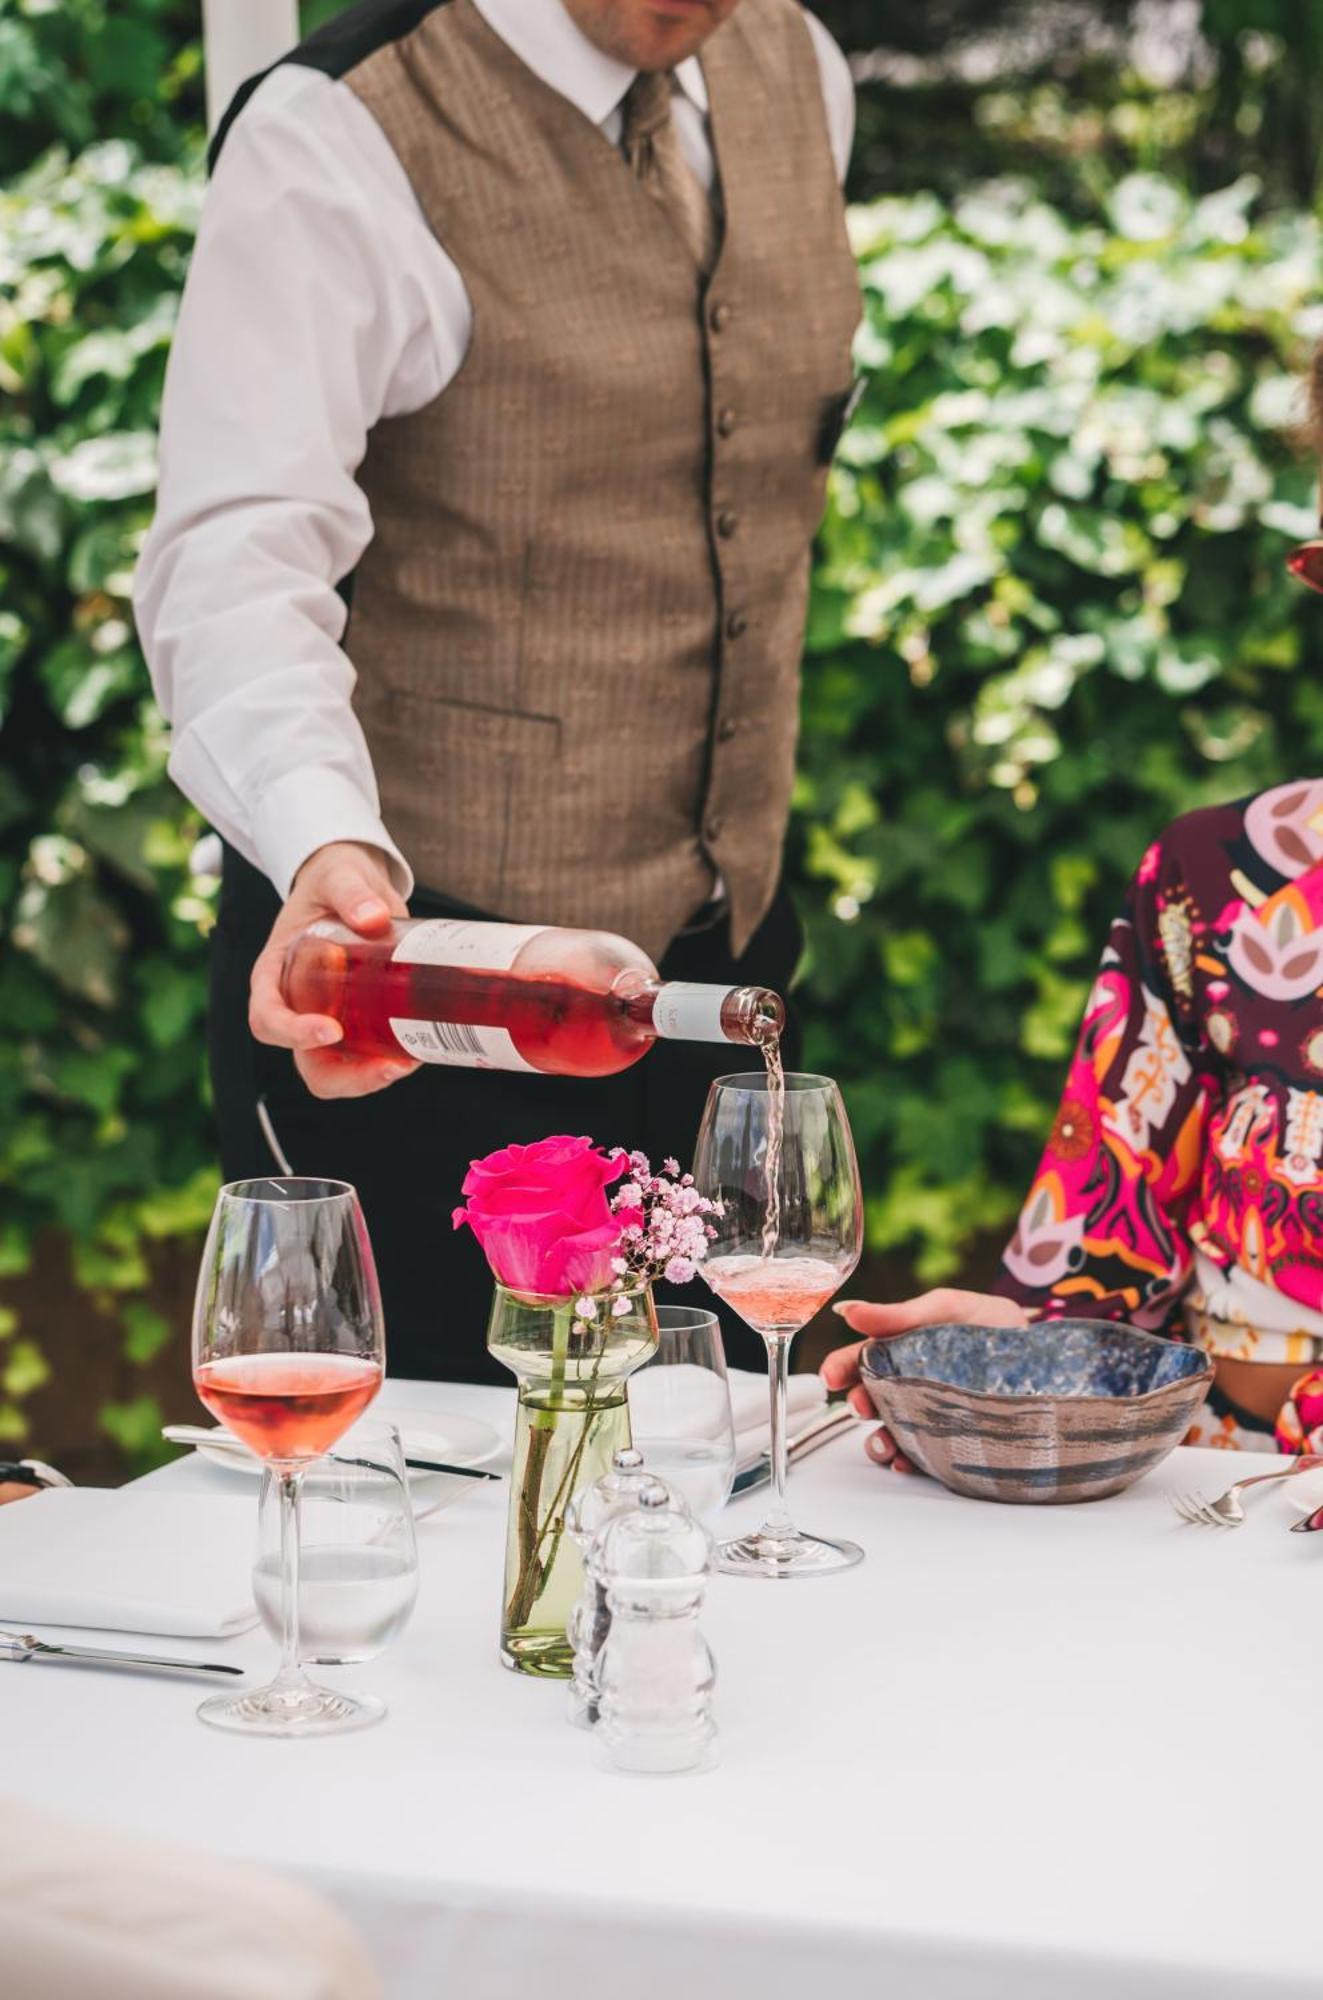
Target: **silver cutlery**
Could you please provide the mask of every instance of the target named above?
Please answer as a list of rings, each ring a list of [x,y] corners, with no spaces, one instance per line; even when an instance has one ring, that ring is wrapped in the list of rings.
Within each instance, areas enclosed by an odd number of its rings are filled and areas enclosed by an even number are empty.
[[[500,1481],[503,1475],[487,1469],[405,1456],[404,1462],[408,1470],[443,1474],[484,1481]],[[330,1455],[338,1462],[352,1467],[386,1473],[390,1469],[370,1459],[346,1456],[334,1450]]]
[[[1323,1463],[1318,1456],[1304,1455],[1290,1461],[1280,1469],[1238,1481],[1219,1497],[1212,1500],[1196,1493],[1170,1494],[1168,1498],[1180,1518],[1188,1524],[1233,1527],[1243,1524],[1246,1517],[1240,1499],[1249,1488],[1294,1475]]]
[[[162,1426],[161,1435],[170,1442],[198,1447],[204,1445],[247,1460],[255,1457],[238,1438],[224,1428],[179,1424]],[[407,1469],[488,1481],[499,1481],[503,1475],[481,1468],[406,1456],[404,1461]],[[331,1453],[342,1463],[376,1471],[383,1470],[374,1461],[347,1457],[339,1453]]]
[[[233,1433],[220,1427],[210,1427],[188,1424],[167,1424],[162,1427],[161,1435],[169,1442],[197,1447],[207,1445],[247,1459],[254,1457]]]
[[[1323,1506],[1320,1506],[1292,1525],[1291,1533],[1309,1533],[1318,1531],[1323,1528]]]
[[[787,1460],[792,1465],[838,1435],[861,1421],[847,1404],[835,1404],[830,1406],[808,1427],[797,1435],[788,1445]],[[764,1453],[756,1462],[738,1474],[733,1484],[731,1497],[736,1498],[771,1482],[771,1453]]]
[[[19,1661],[50,1659],[145,1670],[242,1677],[245,1670],[235,1665],[195,1661],[174,1657],[133,1654],[114,1649],[64,1645],[43,1641],[32,1635],[0,1630],[0,1659]]]

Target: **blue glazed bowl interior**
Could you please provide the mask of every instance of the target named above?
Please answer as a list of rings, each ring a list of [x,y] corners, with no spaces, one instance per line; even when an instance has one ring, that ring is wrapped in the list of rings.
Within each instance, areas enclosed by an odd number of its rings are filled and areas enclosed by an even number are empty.
[[[1058,1320],[1007,1329],[955,1323],[933,1326],[869,1344],[862,1357],[863,1371],[880,1379],[932,1380],[978,1394],[1064,1398],[1132,1398],[1148,1394],[1179,1380],[1192,1380],[1211,1372],[1210,1359],[1198,1349],[1115,1322]]]

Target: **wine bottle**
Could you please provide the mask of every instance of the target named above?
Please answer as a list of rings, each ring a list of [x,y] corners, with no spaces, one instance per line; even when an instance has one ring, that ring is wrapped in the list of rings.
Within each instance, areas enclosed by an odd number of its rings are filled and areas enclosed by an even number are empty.
[[[447,919],[395,922],[389,934],[369,940],[334,922],[316,923],[291,940],[284,962],[282,985],[286,1004],[296,1011],[330,1016],[341,1024],[345,1054],[389,1058],[405,1054],[421,1062],[587,1077],[611,1075],[634,1064],[658,1038],[767,1045],[778,1040],[785,1021],[782,1001],[770,989],[665,981],[645,953],[617,935],[585,930]]]

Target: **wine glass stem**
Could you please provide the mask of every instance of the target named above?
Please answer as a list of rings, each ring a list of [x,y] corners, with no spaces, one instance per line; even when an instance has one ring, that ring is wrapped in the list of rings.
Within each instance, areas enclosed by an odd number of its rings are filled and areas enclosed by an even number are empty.
[[[761,1533],[779,1539],[792,1535],[794,1531],[786,1503],[787,1457],[787,1395],[790,1336],[768,1336],[771,1443],[771,1499]]]
[[[300,1512],[301,1470],[283,1470],[279,1474],[282,1631],[282,1655],[277,1685],[290,1685],[301,1681],[299,1614]]]

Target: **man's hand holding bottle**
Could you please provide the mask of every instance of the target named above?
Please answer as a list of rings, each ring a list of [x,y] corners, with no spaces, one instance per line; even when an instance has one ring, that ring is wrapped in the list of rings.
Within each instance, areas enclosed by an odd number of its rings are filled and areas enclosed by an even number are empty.
[[[287,899],[254,966],[251,981],[249,1019],[252,1034],[263,1043],[292,1050],[299,1073],[312,1094],[324,1098],[356,1097],[376,1092],[410,1074],[418,1065],[401,1053],[388,1059],[343,1053],[337,1046],[344,1038],[340,1024],[330,1016],[292,1011],[282,998],[281,977],[286,949],[294,937],[314,922],[338,921],[366,938],[382,937],[394,919],[408,917],[407,907],[390,878],[385,858],[377,848],[354,842],[332,842],[316,850],[300,867]]]

